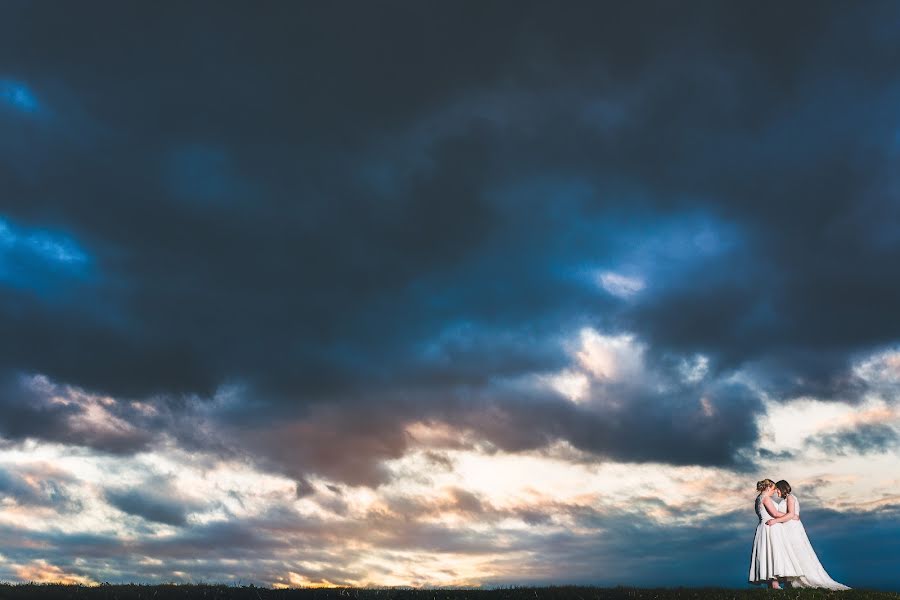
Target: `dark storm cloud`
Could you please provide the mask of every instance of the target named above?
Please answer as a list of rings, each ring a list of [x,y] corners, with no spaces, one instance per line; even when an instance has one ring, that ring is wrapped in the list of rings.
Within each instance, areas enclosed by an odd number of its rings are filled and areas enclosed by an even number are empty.
[[[186,524],[187,511],[180,501],[162,496],[153,492],[143,492],[139,490],[124,490],[122,491],[109,491],[106,496],[107,500],[114,506],[123,512],[141,517],[149,521],[178,526]]]
[[[354,485],[378,486],[391,480],[393,474],[384,462],[401,458],[410,448],[446,448],[496,452],[537,452],[561,440],[597,458],[629,462],[651,461],[679,465],[695,464],[746,469],[753,461],[746,451],[759,437],[756,422],[746,417],[762,410],[758,396],[742,385],[711,382],[678,385],[649,371],[638,374],[641,381],[615,385],[595,384],[583,404],[578,405],[554,392],[499,385],[460,389],[394,388],[372,391],[356,401],[311,405],[304,416],[280,422],[254,422],[253,405],[228,415],[218,413],[212,417],[212,430],[249,455],[263,469],[280,472],[298,479],[298,497],[313,491],[303,480],[310,472]],[[419,440],[407,428],[411,423],[432,427],[450,426],[452,437]],[[439,458],[434,464],[444,468],[453,468]],[[654,390],[665,384],[665,392]]]
[[[888,424],[867,424],[858,427],[845,429],[816,437],[811,443],[822,450],[831,454],[844,456],[850,454],[884,453],[900,446],[900,435],[895,428]]]
[[[131,454],[148,448],[153,438],[153,434],[132,425],[126,429],[108,426],[104,423],[87,419],[86,404],[71,390],[54,384],[41,377],[30,377],[0,371],[0,407],[3,417],[0,421],[0,436],[11,442],[20,442],[27,439],[34,439],[83,446],[106,453],[121,455]],[[139,417],[128,420],[138,422]],[[56,402],[54,398],[65,401]]]
[[[699,389],[667,390],[665,394],[653,393],[645,389],[611,391],[595,385],[593,404],[578,406],[554,396],[503,395],[495,392],[482,399],[481,403],[467,403],[465,410],[448,410],[447,419],[478,432],[499,449],[514,452],[538,449],[558,439],[569,441],[576,448],[599,456],[627,462],[657,461],[672,464],[692,464],[743,467],[747,464],[739,451],[757,438],[757,427],[745,416],[760,411],[759,398],[741,386],[723,386],[707,390]],[[705,410],[700,398],[706,398],[710,408]]]
[[[0,469],[0,499],[11,499],[21,506],[36,506],[53,508],[62,514],[79,512],[83,506],[82,502],[70,490],[71,477],[58,473],[41,473],[40,469],[14,468],[10,469]]]
[[[768,461],[781,460],[790,460],[796,457],[796,453],[789,451],[773,451],[766,448],[759,448],[757,451],[760,457]]]
[[[270,437],[250,436],[244,446],[299,478],[311,470],[371,486],[388,477],[376,462],[401,456],[407,445],[403,422],[431,418],[464,425],[504,450],[529,449],[559,437],[606,458],[740,466],[756,434],[752,417],[762,406],[747,389],[715,381],[742,367],[777,400],[802,392],[853,401],[867,385],[847,370],[857,356],[900,340],[900,287],[891,273],[900,261],[900,204],[896,203],[897,39],[884,24],[897,21],[897,5],[697,4],[690,10],[665,2],[625,6],[578,2],[553,11],[547,4],[314,6],[268,3],[249,21],[243,4],[135,5],[97,2],[49,11],[34,3],[11,3],[0,25],[0,185],[0,219],[21,239],[67,240],[90,268],[76,276],[10,235],[0,239],[0,259],[18,267],[0,270],[0,366],[8,373],[44,374],[57,383],[162,405],[167,416],[232,384],[244,386],[243,407],[229,408],[213,420],[259,429],[298,420]],[[494,382],[567,366],[566,337],[587,324],[609,332],[631,331],[648,344],[647,361],[658,374],[699,353],[709,358],[715,412],[697,413],[698,388],[622,392],[609,410],[591,412],[554,397],[518,402]],[[50,406],[12,391],[3,401],[3,436],[79,442],[65,432],[72,407]],[[641,278],[645,287],[626,299],[599,289],[592,274],[598,268]],[[95,447],[126,453],[147,447],[149,437],[87,441]],[[328,446],[324,431],[306,431],[327,405],[325,421],[342,441]],[[177,418],[149,419],[130,412],[130,420],[163,430]],[[190,445],[185,427],[172,435]]]
[[[129,515],[141,518],[151,524],[157,523],[179,527],[188,526],[188,518],[191,513],[208,509],[214,504],[221,506],[221,502],[218,498],[200,499],[190,496],[190,488],[185,490],[179,489],[177,482],[169,476],[149,470],[141,474],[141,483],[122,487],[114,484],[104,490],[103,497],[110,505]]]
[[[53,438],[64,436],[68,430],[69,417],[80,412],[80,407],[72,405],[51,404],[47,402],[47,394],[42,394],[40,390],[35,388],[27,378],[4,373],[1,381],[0,400],[3,407],[3,419],[0,423],[0,432],[4,437],[14,439],[29,437],[48,437]]]

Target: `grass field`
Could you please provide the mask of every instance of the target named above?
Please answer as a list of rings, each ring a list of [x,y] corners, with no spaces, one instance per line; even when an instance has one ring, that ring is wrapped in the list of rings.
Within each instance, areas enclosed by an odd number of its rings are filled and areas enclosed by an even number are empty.
[[[107,585],[93,586],[42,584],[0,584],[0,600],[164,600],[464,600],[761,600],[771,598],[783,598],[787,600],[823,600],[836,597],[842,600],[900,600],[900,593],[859,589],[843,592],[819,590],[795,590],[771,591],[764,589],[739,590],[720,588],[664,588],[658,589],[621,587],[609,588],[577,586],[515,587],[487,589],[335,588],[308,588],[276,590],[251,586],[199,585]]]

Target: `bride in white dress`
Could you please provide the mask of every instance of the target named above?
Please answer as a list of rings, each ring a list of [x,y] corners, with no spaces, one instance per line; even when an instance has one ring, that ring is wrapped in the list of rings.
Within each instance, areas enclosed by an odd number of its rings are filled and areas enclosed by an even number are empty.
[[[802,575],[798,560],[787,541],[787,528],[780,524],[774,526],[766,524],[776,519],[786,520],[785,513],[777,509],[771,498],[777,488],[772,480],[765,479],[757,483],[758,495],[755,502],[755,509],[759,519],[752,550],[749,574],[749,582],[753,584],[767,583],[772,589],[780,589],[779,580],[784,579],[792,581]],[[793,518],[792,514],[787,518]]]
[[[775,484],[777,494],[781,499],[776,505],[776,509],[785,515],[778,517],[774,517],[767,522],[770,529],[783,529],[790,554],[796,562],[802,575],[795,579],[790,580],[791,588],[823,588],[833,590],[849,590],[849,587],[835,581],[829,576],[821,564],[810,542],[802,522],[799,520],[800,506],[799,500],[791,492],[791,486],[787,481],[781,480]]]

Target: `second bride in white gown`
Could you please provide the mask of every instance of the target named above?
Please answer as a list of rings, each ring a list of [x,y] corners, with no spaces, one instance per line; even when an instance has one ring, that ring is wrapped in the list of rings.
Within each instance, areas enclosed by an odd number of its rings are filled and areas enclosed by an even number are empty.
[[[833,590],[847,590],[851,588],[834,580],[829,576],[820,562],[810,542],[801,520],[793,518],[800,515],[800,504],[795,495],[791,493],[791,486],[786,480],[776,482],[776,494],[780,495],[781,499],[776,505],[778,511],[786,513],[783,517],[770,519],[771,527],[782,527],[786,544],[790,547],[790,555],[801,573],[799,577],[789,579],[792,588],[823,588]]]

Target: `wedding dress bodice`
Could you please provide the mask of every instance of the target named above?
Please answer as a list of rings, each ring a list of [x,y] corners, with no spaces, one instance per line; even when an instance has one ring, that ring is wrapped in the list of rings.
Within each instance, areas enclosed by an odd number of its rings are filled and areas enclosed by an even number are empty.
[[[781,512],[785,513],[788,511],[787,500],[785,497],[776,504],[776,508]],[[793,494],[794,502],[794,512],[798,517],[800,513],[800,506],[799,499]]]
[[[756,512],[761,522],[765,522],[774,517],[769,513],[765,507],[764,502],[764,497],[760,494],[756,500],[755,506]]]

